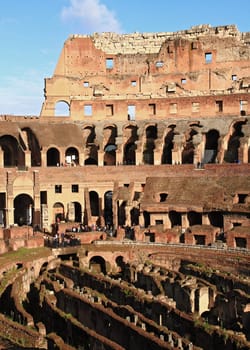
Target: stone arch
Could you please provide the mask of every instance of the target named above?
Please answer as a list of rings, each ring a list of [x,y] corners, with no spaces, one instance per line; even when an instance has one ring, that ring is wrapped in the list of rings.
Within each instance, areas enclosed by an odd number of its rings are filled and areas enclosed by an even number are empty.
[[[87,154],[84,164],[87,165],[98,165],[98,146],[96,143],[96,137],[95,126],[91,124],[87,124],[86,126],[85,124],[82,130],[83,134],[83,141],[84,145],[86,148],[86,156]]]
[[[185,142],[183,146],[182,155],[182,164],[193,164],[194,162],[194,154],[195,148],[193,142],[193,136],[197,134],[197,131],[194,129],[192,128],[191,127],[185,135]]]
[[[136,151],[137,147],[136,142],[138,139],[137,130],[138,128],[136,124],[126,124],[123,129],[124,145],[123,160],[123,164],[131,165],[135,165],[136,163]]]
[[[53,209],[53,214],[54,222],[63,221],[65,220],[65,214],[64,205],[60,202],[56,202],[55,204],[54,202]]]
[[[116,165],[116,152],[117,146],[114,144],[107,144],[104,149],[104,166],[109,165]]]
[[[245,136],[244,135],[242,128],[243,125],[246,124],[246,120],[240,120],[242,121],[238,121],[234,122],[230,129],[230,134],[231,134],[228,140],[227,148],[225,151],[224,157],[224,161],[228,163],[238,163],[240,159],[239,159],[240,139]]]
[[[59,150],[55,147],[52,147],[47,150],[47,166],[58,166],[60,163],[60,154]]]
[[[137,148],[135,143],[133,142],[129,142],[131,143],[127,143],[124,147],[124,159],[123,163],[126,165],[135,165],[136,159],[136,148]]]
[[[103,134],[104,154],[104,165],[116,165],[116,151],[117,147],[116,142],[117,133],[117,129],[116,125],[112,124],[110,125],[106,125],[103,130]]]
[[[80,203],[76,201],[74,201],[75,202],[72,202],[73,206],[73,210],[74,212],[73,211],[74,220],[72,221],[78,222],[82,222],[82,207]]]
[[[109,226],[113,226],[113,192],[111,191],[106,191],[104,195],[104,217],[105,225]]]
[[[217,159],[218,149],[218,144],[220,136],[220,134],[218,130],[214,129],[211,129],[205,134],[206,138],[205,143],[205,147],[203,163],[215,163],[216,159]]]
[[[125,270],[126,264],[124,260],[124,257],[120,255],[116,257],[115,262],[119,270],[118,272],[121,272]]]
[[[31,152],[31,166],[40,166],[41,164],[41,155],[39,142],[35,134],[30,128],[26,127],[24,128],[22,128],[22,135],[24,131],[26,135],[27,144],[28,148]]]
[[[55,116],[66,116],[66,117],[70,116],[70,107],[68,102],[64,100],[60,100],[55,103]]]
[[[172,164],[172,151],[174,147],[174,143],[173,142],[175,134],[174,130],[175,126],[174,124],[173,126],[169,127],[164,139],[164,143],[162,155],[161,162],[163,164]]]
[[[34,203],[32,197],[26,194],[20,194],[15,197],[14,202],[14,223],[18,225],[18,226],[27,225],[32,225],[33,221]]]
[[[100,256],[93,256],[89,261],[89,268],[91,272],[98,273],[103,273],[105,276],[107,272],[106,262],[104,258]]]
[[[96,136],[95,130],[95,126],[92,124],[85,124],[82,129],[83,137],[84,141],[84,145],[88,145],[89,144],[94,143]]]
[[[200,225],[202,224],[202,214],[195,211],[191,211],[187,213],[188,223],[189,221],[189,226]]]
[[[74,165],[79,165],[79,153],[77,148],[75,147],[70,147],[66,149],[65,156],[65,160],[67,164]]]
[[[23,147],[17,139],[11,135],[4,135],[0,137],[0,147],[2,148],[3,154],[3,159],[4,167],[24,166],[25,164],[25,156]]]
[[[177,226],[181,226],[182,224],[181,214],[178,212],[174,210],[173,210],[169,212],[169,218],[171,223],[171,227]]]
[[[143,154],[143,163],[146,164],[154,164],[154,157],[155,141],[157,138],[157,125],[150,125],[146,127],[145,132],[145,140]]]
[[[95,191],[91,191],[89,192],[90,206],[91,212],[91,216],[98,216],[99,218],[99,196],[97,192]]]

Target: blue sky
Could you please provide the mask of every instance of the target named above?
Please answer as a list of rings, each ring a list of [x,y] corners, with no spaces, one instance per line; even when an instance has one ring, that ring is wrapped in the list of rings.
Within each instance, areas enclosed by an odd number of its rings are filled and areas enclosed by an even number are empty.
[[[52,76],[64,42],[70,34],[90,34],[94,32],[112,31],[121,33],[142,32],[174,31],[187,29],[195,25],[203,24],[220,25],[235,24],[241,32],[250,31],[249,15],[250,11],[250,0],[211,0],[207,1],[197,0],[159,0],[155,1],[147,0],[36,0],[1,0],[0,7],[0,41],[1,45],[0,64],[0,114],[33,115],[39,115],[43,100],[44,78]]]

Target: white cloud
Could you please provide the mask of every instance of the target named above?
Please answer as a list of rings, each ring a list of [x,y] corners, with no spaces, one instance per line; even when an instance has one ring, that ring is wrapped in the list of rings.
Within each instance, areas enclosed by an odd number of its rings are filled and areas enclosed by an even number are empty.
[[[77,19],[80,21],[83,28],[86,32],[106,32],[104,31],[113,32],[121,32],[121,25],[116,17],[115,13],[107,8],[105,4],[101,3],[100,0],[70,0],[70,6],[62,8],[61,16],[63,20],[73,20]]]
[[[2,84],[0,88],[0,105],[1,107],[0,114],[29,115],[39,115],[41,108],[43,100],[43,89],[44,81],[39,79],[37,72],[29,72],[26,74],[24,73],[23,77],[14,76],[2,77]]]

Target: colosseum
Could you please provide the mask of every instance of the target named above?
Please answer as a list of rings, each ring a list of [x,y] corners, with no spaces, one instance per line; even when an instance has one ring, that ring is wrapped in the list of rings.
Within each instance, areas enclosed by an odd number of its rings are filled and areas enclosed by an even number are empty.
[[[72,35],[65,41],[53,75],[44,81],[44,99],[39,116],[0,115],[0,326],[0,349],[118,350],[165,349],[198,350],[250,350],[250,101],[250,32],[242,33],[233,25],[219,26],[201,25],[177,32],[139,33],[128,34],[98,33],[91,35]]]

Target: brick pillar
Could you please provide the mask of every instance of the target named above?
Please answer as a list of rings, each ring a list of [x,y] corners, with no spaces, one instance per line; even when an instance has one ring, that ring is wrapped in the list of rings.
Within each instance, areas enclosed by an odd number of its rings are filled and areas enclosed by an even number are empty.
[[[105,152],[102,150],[98,150],[98,166],[103,166],[104,164],[104,156]]]
[[[27,167],[31,167],[31,151],[27,150],[25,152],[25,166]]]
[[[187,229],[189,226],[188,218],[187,217],[187,213],[182,213],[181,216],[181,222],[182,228]]]
[[[203,213],[202,216],[202,225],[210,225],[209,216],[208,218],[208,213]]]
[[[0,168],[3,168],[4,166],[4,153],[1,147],[0,148]]]

